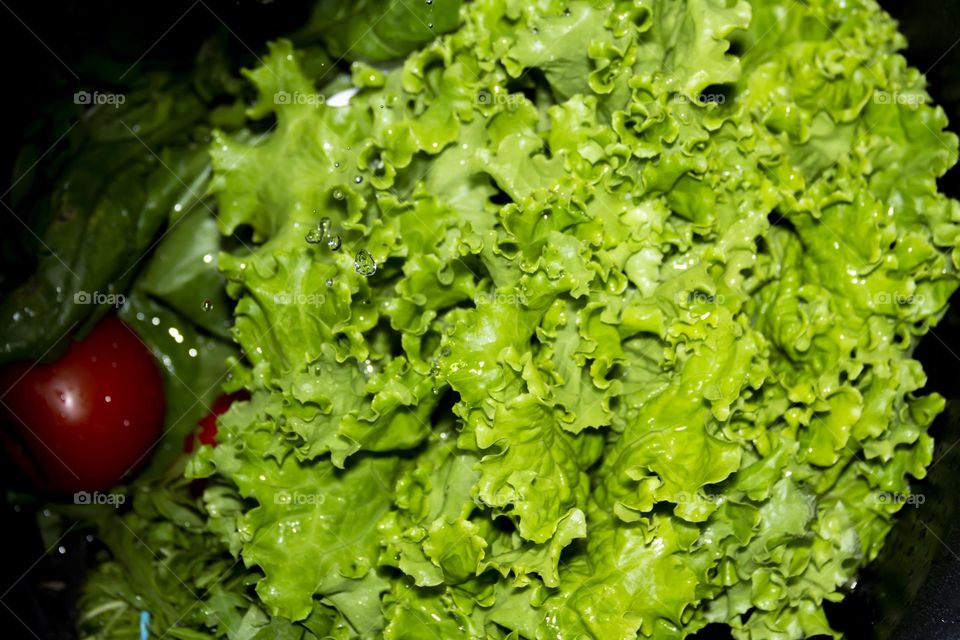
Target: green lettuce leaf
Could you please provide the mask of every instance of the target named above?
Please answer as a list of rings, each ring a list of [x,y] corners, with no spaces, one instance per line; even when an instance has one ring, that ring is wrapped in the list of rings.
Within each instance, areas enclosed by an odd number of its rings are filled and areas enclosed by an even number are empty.
[[[960,206],[938,192],[936,181],[957,160],[957,140],[898,51],[904,44],[893,21],[872,2],[792,4],[783,0],[617,2],[480,0],[462,5],[437,1],[413,8],[397,2],[341,5],[307,27],[336,55],[377,61],[406,55],[398,65],[332,65],[324,54],[279,39],[247,77],[256,95],[245,114],[255,126],[212,134],[210,193],[216,201],[219,233],[252,238],[248,247],[223,246],[216,260],[234,306],[231,333],[239,349],[227,388],[250,392],[221,418],[217,448],[203,447],[189,463],[188,476],[209,478],[203,533],[244,563],[259,606],[251,614],[229,593],[227,614],[264,634],[306,630],[315,637],[684,638],[714,622],[740,640],[835,636],[822,605],[843,599],[844,585],[879,552],[897,512],[933,458],[929,427],[945,401],[923,391],[926,376],[912,354],[919,339],[939,322],[958,283]],[[209,278],[183,252],[156,256],[157,265],[181,265],[182,278],[148,278],[144,290],[180,311],[186,289]],[[416,22],[434,10],[434,29]]]

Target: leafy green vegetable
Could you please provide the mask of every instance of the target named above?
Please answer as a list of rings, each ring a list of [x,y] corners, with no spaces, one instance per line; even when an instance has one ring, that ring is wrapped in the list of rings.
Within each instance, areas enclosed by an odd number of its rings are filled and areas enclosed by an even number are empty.
[[[339,59],[378,61],[390,60],[404,55],[457,26],[461,0],[435,0],[411,2],[404,0],[360,0],[356,2],[345,3],[334,0],[321,0],[315,3],[309,22],[297,33],[297,40],[321,40],[332,55]]]
[[[62,135],[69,150],[50,163],[43,180],[24,174],[15,184],[11,199],[25,225],[29,225],[28,238],[39,254],[34,274],[7,292],[0,305],[5,331],[0,341],[0,361],[53,359],[78,327],[81,333],[112,307],[119,308],[150,251],[178,224],[182,212],[203,204],[210,170],[206,145],[211,127],[235,128],[243,120],[242,113],[232,106],[211,106],[243,90],[235,77],[231,84],[225,70],[227,61],[216,55],[217,45],[214,38],[201,49],[195,75],[183,77],[158,72],[147,74],[110,102],[89,107]],[[61,118],[65,109],[61,107],[53,115]],[[75,116],[76,105],[68,110]]]
[[[735,638],[757,640],[834,635],[822,608],[879,550],[913,478],[922,478],[933,454],[928,428],[944,399],[922,393],[925,373],[911,356],[918,339],[937,323],[958,284],[960,205],[938,193],[935,180],[957,161],[957,140],[925,93],[922,75],[905,65],[895,23],[872,2],[659,0],[628,2],[478,0],[461,6],[435,0],[437,38],[424,38],[405,3],[318,4],[330,23],[316,33],[334,55],[374,60],[410,53],[399,67],[373,68],[359,62],[331,77],[326,58],[281,40],[271,44],[261,66],[246,73],[259,95],[248,111],[250,130],[214,133],[210,187],[222,235],[249,228],[255,246],[217,256],[235,307],[232,334],[243,353],[226,388],[250,391],[219,420],[218,447],[202,447],[188,464],[188,476],[210,480],[203,502],[185,500],[202,524],[166,542],[171,558],[194,547],[211,551],[183,569],[214,616],[172,622],[161,615],[153,629],[176,637],[499,638],[683,638],[711,623],[728,624]],[[182,291],[210,275],[169,267],[209,249],[187,245],[158,251],[141,287],[181,311]],[[106,591],[115,579],[146,598],[158,567],[116,568],[131,551],[119,550],[94,579]],[[247,567],[222,589],[204,578],[228,557]],[[158,509],[129,526],[159,535],[169,514]],[[328,103],[330,88],[356,88],[348,103]],[[252,121],[276,121],[267,135],[254,136]]]
[[[203,194],[203,185],[195,182],[207,161],[202,145],[184,133],[206,116],[206,107],[188,92],[164,85],[135,91],[126,102],[115,110],[110,104],[97,108],[88,121],[70,135],[82,147],[56,180],[57,188],[35,205],[38,211],[29,218],[48,221],[35,274],[5,297],[0,307],[5,329],[0,349],[0,360],[37,359],[47,355],[60,339],[97,307],[90,303],[105,300],[104,307],[121,295],[134,274],[139,260],[175,205],[190,202]],[[169,140],[169,146],[157,156],[152,149]],[[98,247],[96,251],[75,251],[78,246]]]

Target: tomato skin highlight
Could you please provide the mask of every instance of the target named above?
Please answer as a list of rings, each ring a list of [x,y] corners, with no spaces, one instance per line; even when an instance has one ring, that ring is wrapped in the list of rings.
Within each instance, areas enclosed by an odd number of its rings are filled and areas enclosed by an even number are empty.
[[[91,491],[106,489],[118,483],[128,473],[146,461],[148,453],[160,437],[164,419],[165,401],[162,375],[153,355],[132,330],[116,317],[111,316],[102,320],[85,339],[72,343],[60,360],[47,364],[16,363],[5,368],[0,375],[0,390],[9,436],[15,436],[33,463],[33,469],[24,469],[28,476],[39,477],[38,488],[59,492]],[[24,460],[8,447],[13,461],[23,469]]]

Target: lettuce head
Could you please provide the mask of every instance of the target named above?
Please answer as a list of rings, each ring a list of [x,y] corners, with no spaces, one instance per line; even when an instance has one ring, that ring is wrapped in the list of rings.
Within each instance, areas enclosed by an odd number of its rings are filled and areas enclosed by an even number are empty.
[[[189,534],[162,542],[196,555],[183,576],[203,606],[185,617],[154,615],[155,629],[172,637],[681,639],[712,623],[728,626],[737,640],[780,640],[834,633],[823,610],[879,551],[897,510],[932,460],[929,426],[945,401],[922,391],[926,377],[912,350],[941,317],[958,282],[960,205],[939,193],[936,182],[957,160],[957,140],[926,92],[924,76],[906,64],[895,22],[871,0],[498,0],[401,2],[324,3],[299,37],[274,42],[247,78],[257,92],[244,128],[213,132],[209,189],[221,235],[245,233],[250,245],[220,253],[218,263],[236,305],[231,333],[239,348],[226,389],[250,392],[220,419],[217,447],[202,446],[188,464],[190,478],[209,478]],[[143,512],[127,525],[147,529],[172,518],[162,512]],[[243,573],[220,583],[221,569]]]

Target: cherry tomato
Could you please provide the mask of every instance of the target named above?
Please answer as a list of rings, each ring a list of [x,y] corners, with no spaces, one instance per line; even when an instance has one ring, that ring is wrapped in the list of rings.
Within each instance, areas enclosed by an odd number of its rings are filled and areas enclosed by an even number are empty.
[[[243,391],[220,395],[214,402],[206,416],[198,422],[199,431],[188,435],[185,439],[184,446],[184,451],[191,454],[194,449],[194,441],[198,439],[201,444],[216,446],[217,418],[225,412],[234,401],[249,399],[249,394]]]
[[[164,417],[165,402],[162,377],[152,354],[131,329],[114,316],[103,319],[83,340],[72,343],[60,360],[47,364],[16,363],[5,367],[0,374],[0,406],[9,424],[2,439],[12,460],[43,489],[67,492],[110,488],[145,461],[148,453],[160,438]]]

